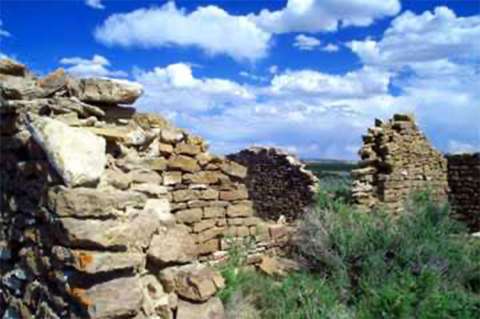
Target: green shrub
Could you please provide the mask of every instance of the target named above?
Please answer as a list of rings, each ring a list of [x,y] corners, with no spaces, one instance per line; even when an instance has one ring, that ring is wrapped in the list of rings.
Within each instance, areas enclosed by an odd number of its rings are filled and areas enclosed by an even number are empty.
[[[447,205],[433,201],[426,193],[417,194],[407,203],[404,214],[394,219],[381,211],[367,213],[355,211],[343,198],[339,199],[320,193],[317,209],[307,214],[299,226],[295,243],[297,256],[308,267],[309,272],[297,273],[279,281],[251,272],[237,271],[234,278],[226,279],[236,287],[229,292],[230,296],[240,292],[244,296],[250,297],[261,318],[420,318],[477,318],[480,311],[480,242],[468,239],[465,227],[450,218]]]

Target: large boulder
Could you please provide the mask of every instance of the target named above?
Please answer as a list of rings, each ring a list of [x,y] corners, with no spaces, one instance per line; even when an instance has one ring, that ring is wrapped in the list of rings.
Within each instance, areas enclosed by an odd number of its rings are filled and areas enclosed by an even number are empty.
[[[92,133],[80,128],[74,128],[57,120],[45,117],[34,117],[28,127],[35,141],[39,144],[46,154],[50,163],[62,178],[65,184],[72,187],[84,185],[89,186],[97,184],[104,170],[106,163],[106,143],[104,139]]]
[[[143,92],[143,89],[141,85],[137,83],[124,80],[102,79],[82,79],[80,82],[78,98],[82,101],[91,103],[118,104],[133,104]]]

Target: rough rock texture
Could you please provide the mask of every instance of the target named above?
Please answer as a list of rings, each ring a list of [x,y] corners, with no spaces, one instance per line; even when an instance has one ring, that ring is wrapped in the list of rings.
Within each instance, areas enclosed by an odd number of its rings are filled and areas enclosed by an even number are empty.
[[[369,129],[367,134],[363,136],[363,145],[359,153],[361,160],[359,164],[359,168],[352,171],[353,185],[352,194],[355,202],[362,210],[380,206],[395,214],[402,211],[405,200],[414,192],[429,189],[438,199],[446,199],[448,187],[447,182],[447,165],[446,160],[441,153],[435,150],[418,128],[412,115],[396,114],[392,119],[385,123],[379,120],[375,121],[375,126]]]
[[[261,255],[279,253],[290,239],[287,225],[267,223],[254,216],[254,210],[244,184],[245,167],[209,153],[203,140],[173,126],[158,115],[136,113],[135,109],[114,104],[132,102],[138,93],[138,86],[105,80],[77,80],[59,70],[39,80],[21,65],[0,60],[0,152],[0,318],[168,318],[224,318],[222,305],[214,296],[223,284],[221,276],[213,270],[196,264],[220,262],[228,258],[226,250],[237,242],[249,241],[252,245],[249,251],[249,262],[258,262]],[[72,134],[79,136],[77,144],[71,144]],[[164,280],[169,272],[174,281]],[[45,129],[52,124],[60,130]]]
[[[465,154],[447,155],[448,168],[449,201],[456,217],[466,223],[474,233],[480,231],[480,153],[473,154]]]
[[[228,158],[248,168],[246,183],[250,197],[253,201],[255,210],[260,217],[272,220],[276,220],[283,215],[290,221],[299,217],[305,212],[305,208],[313,203],[316,187],[317,179],[313,174],[305,168],[305,165],[292,155],[284,151],[274,148],[253,147],[228,156]],[[223,197],[230,198],[244,195],[247,196],[245,190],[238,189],[233,192],[223,193]]]
[[[106,162],[106,157],[105,153],[106,143],[104,139],[88,131],[78,128],[73,128],[60,121],[44,117],[35,117],[28,125],[30,131],[36,143],[42,148],[52,165],[63,179],[66,185],[71,186],[77,186],[97,183],[104,170]]]

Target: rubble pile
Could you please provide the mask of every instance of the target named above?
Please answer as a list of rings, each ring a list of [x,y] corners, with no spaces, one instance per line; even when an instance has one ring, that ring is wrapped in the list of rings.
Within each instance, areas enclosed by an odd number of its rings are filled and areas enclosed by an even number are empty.
[[[253,201],[257,215],[265,219],[277,220],[283,215],[289,222],[302,216],[308,206],[314,202],[317,183],[317,179],[314,174],[306,169],[304,164],[294,156],[284,151],[277,148],[254,147],[226,156],[230,159],[248,168],[247,176],[245,181],[252,201]]]
[[[466,154],[459,154],[447,155],[448,169],[449,201],[455,216],[466,223],[473,232],[480,232],[480,153]]]
[[[286,225],[265,222],[256,216],[244,182],[247,170],[236,162],[210,154],[204,140],[175,127],[158,115],[137,113],[131,105],[142,93],[142,87],[132,82],[104,79],[74,79],[60,69],[38,80],[25,66],[10,60],[0,60],[0,118],[1,152],[0,179],[1,183],[0,252],[0,317],[7,318],[223,318],[223,306],[215,293],[224,286],[223,278],[207,264],[225,259],[232,242],[248,239],[252,244],[248,261],[259,262],[263,254],[273,254],[287,243],[290,231]]]
[[[359,153],[361,159],[358,169],[353,170],[351,174],[353,179],[352,192],[353,199],[360,209],[368,210],[374,207],[383,207],[394,214],[402,211],[405,200],[415,191],[429,190],[438,198],[446,198],[448,188],[447,181],[447,163],[442,154],[434,149],[423,134],[418,128],[412,116],[403,114],[395,114],[392,119],[385,123],[379,120],[375,120],[375,126],[369,129],[367,134],[363,136],[363,145]]]

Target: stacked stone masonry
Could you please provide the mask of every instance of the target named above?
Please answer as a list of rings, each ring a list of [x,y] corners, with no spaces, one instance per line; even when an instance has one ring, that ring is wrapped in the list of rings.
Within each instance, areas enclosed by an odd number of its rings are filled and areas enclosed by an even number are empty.
[[[369,129],[367,134],[363,136],[363,145],[359,152],[361,159],[358,169],[352,171],[353,182],[352,187],[352,193],[353,199],[360,209],[370,209],[376,207],[386,209],[394,214],[401,212],[408,197],[417,191],[429,190],[437,199],[446,199],[448,189],[447,178],[447,162],[443,155],[432,147],[424,135],[418,128],[412,116],[403,114],[395,114],[392,119],[385,123],[379,120],[375,121],[375,126]]]
[[[290,222],[300,218],[309,206],[314,203],[317,184],[317,179],[313,173],[306,169],[304,164],[293,155],[285,151],[276,148],[252,147],[226,157],[248,168],[248,173],[245,181],[256,212],[260,216],[265,219],[277,220],[283,217]]]
[[[480,231],[480,153],[464,154],[447,155],[448,167],[449,201],[455,215],[458,219],[463,221],[469,226],[470,230],[476,232]]]
[[[1,184],[0,249],[0,317],[7,318],[223,318],[223,306],[215,294],[224,285],[222,277],[209,264],[227,258],[227,249],[237,241],[248,241],[252,244],[248,261],[258,262],[263,254],[273,254],[281,250],[288,240],[289,230],[286,225],[263,222],[256,216],[244,182],[246,168],[232,161],[210,154],[204,140],[175,127],[158,115],[137,113],[133,107],[124,106],[132,103],[143,93],[140,85],[124,81],[97,79],[73,79],[60,69],[39,80],[22,65],[10,60],[0,60],[0,97],[1,149],[0,180]]]

